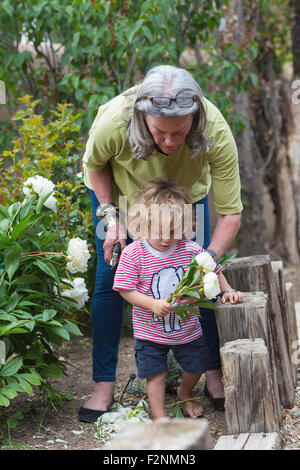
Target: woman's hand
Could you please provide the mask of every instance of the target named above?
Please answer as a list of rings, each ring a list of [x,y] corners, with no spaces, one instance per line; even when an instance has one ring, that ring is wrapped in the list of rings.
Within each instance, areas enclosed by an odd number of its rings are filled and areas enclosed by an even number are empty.
[[[243,293],[239,291],[234,291],[236,292],[227,292],[222,295],[221,299],[221,303],[225,304],[228,300],[231,304],[235,304],[240,302],[243,301]]]
[[[126,246],[126,231],[123,225],[119,223],[116,224],[111,226],[107,229],[106,236],[103,246],[104,252],[104,257],[105,261],[109,264],[111,260],[114,245],[118,242],[120,242],[121,246],[121,252]]]

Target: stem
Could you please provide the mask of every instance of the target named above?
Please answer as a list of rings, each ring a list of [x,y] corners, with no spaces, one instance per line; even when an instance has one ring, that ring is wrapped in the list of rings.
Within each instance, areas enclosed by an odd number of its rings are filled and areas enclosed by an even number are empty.
[[[21,254],[21,257],[31,257],[38,256],[51,255],[62,256],[66,258],[67,257],[64,253],[60,252],[28,252],[30,253]]]
[[[168,408],[174,406],[178,404],[181,404],[186,402],[195,400],[200,399],[201,399],[200,395],[199,397],[190,398],[185,400],[181,400],[171,404],[165,406],[165,408]]]

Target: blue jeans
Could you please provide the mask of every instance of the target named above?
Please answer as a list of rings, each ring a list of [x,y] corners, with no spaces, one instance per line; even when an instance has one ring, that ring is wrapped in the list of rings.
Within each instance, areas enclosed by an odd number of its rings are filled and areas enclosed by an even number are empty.
[[[96,242],[97,259],[96,278],[94,291],[92,301],[92,324],[93,346],[93,381],[98,382],[103,381],[108,382],[112,382],[116,380],[116,372],[118,357],[118,349],[123,327],[124,307],[124,300],[118,292],[112,290],[115,271],[105,262],[103,246],[104,240],[99,238],[96,234],[96,228],[99,221],[96,215],[96,210],[99,204],[94,192],[91,189],[90,194]],[[205,340],[210,353],[208,370],[220,369],[221,365],[219,351],[219,340],[216,322],[213,309],[201,309],[201,324],[203,331]],[[206,249],[210,242],[210,230],[208,200],[207,196],[195,204],[204,204],[204,236],[203,247]],[[133,242],[128,236],[127,244]]]

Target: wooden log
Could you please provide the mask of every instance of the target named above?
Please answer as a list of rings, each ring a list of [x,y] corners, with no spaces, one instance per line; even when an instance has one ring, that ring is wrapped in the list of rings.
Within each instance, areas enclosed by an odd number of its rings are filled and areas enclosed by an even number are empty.
[[[275,433],[245,433],[237,435],[231,435],[221,436],[215,446],[213,450],[280,450],[282,446],[280,437],[278,433],[274,432]]]
[[[274,279],[276,284],[278,299],[281,309],[282,318],[283,322],[286,341],[288,351],[292,369],[294,382],[294,387],[296,386],[297,380],[296,368],[293,366],[292,359],[293,348],[292,347],[293,341],[297,340],[297,328],[296,315],[294,303],[292,299],[292,287],[289,288],[289,300],[287,294],[286,285],[284,281],[283,268],[283,263],[280,261],[272,261],[271,264],[273,272]]]
[[[274,347],[274,358],[277,371],[277,379],[281,404],[285,408],[292,408],[295,403],[294,373],[285,333],[286,325],[279,300],[276,283],[270,259],[268,255],[261,255],[248,257],[238,258],[229,261],[227,265],[224,273],[231,286],[245,292],[254,291],[264,291],[268,296],[268,323]]]
[[[288,316],[289,342],[290,340],[289,346],[289,350],[291,358],[295,387],[297,384],[297,371],[300,365],[292,362],[293,355],[295,344],[298,344],[299,339],[299,334],[297,322],[296,308],[295,303],[296,305],[295,299],[296,300],[294,288],[292,283],[288,282],[289,283],[285,283],[285,291],[287,302],[289,315]]]
[[[263,338],[268,351],[269,357],[273,391],[275,396],[275,402],[278,406],[273,410],[280,422],[282,414],[277,374],[278,375],[275,358],[276,354],[273,338],[269,324],[268,303],[268,296],[263,292],[244,292],[244,302],[233,305],[229,303],[223,304],[219,304],[215,313],[219,334],[220,347],[222,347],[227,343],[239,339]]]
[[[220,349],[223,369],[223,374],[225,401],[225,417],[227,428],[229,434],[238,434],[250,432],[277,432],[280,430],[281,422],[274,410],[278,409],[279,403],[276,402],[271,375],[269,356],[265,343],[262,338],[254,338],[252,339],[241,339],[227,343]]]

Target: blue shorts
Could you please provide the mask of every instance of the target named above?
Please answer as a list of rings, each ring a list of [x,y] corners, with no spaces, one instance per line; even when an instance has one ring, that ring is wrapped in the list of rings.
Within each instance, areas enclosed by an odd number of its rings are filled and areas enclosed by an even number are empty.
[[[137,339],[136,338],[134,347],[136,364],[139,378],[148,378],[162,373],[168,370],[168,366],[167,357],[169,350],[172,350],[174,356],[177,361],[185,372],[200,374],[204,373],[207,369],[208,365],[209,352],[203,336],[202,336],[197,339],[189,343],[173,345],[154,343],[154,342]]]

